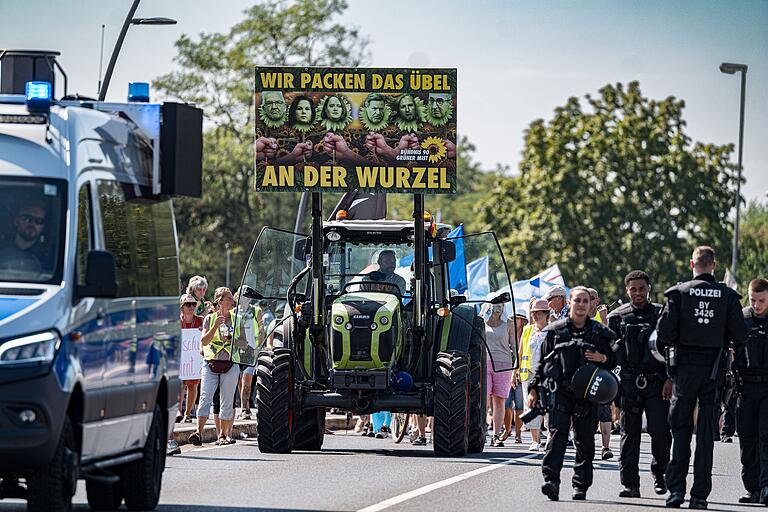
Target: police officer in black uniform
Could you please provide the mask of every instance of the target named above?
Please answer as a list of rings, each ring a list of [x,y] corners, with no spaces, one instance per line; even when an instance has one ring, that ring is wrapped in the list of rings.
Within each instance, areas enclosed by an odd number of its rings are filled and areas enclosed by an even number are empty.
[[[768,506],[768,279],[754,279],[749,286],[749,305],[743,311],[748,333],[746,343],[736,345],[733,368],[740,396],[737,401],[736,412],[742,468],[742,480],[747,493],[738,500],[742,503],[761,503]]]
[[[630,302],[612,311],[608,318],[608,326],[618,337],[617,361],[621,368],[620,425],[621,429],[620,461],[619,466],[621,482],[624,488],[618,496],[640,498],[639,462],[643,411],[647,418],[647,430],[651,437],[652,462],[650,467],[655,481],[654,489],[657,494],[666,494],[665,474],[669,460],[671,436],[668,420],[669,400],[673,384],[667,378],[664,359],[650,344],[652,334],[655,330],[662,305],[649,302],[650,278],[646,272],[636,270],[627,274],[624,280]]]
[[[673,382],[673,387],[669,417],[673,437],[672,456],[666,475],[666,483],[670,492],[666,502],[667,507],[678,508],[685,500],[686,480],[691,452],[690,444],[693,432],[693,413],[698,401],[699,408],[696,433],[696,448],[694,464],[694,476],[689,509],[707,509],[707,496],[711,491],[711,475],[713,459],[713,417],[719,386],[724,378],[724,356],[730,341],[742,343],[746,334],[738,293],[715,280],[713,273],[716,265],[714,250],[708,246],[699,246],[693,252],[691,263],[694,279],[675,286],[664,292],[667,300],[658,322],[658,338],[661,345],[666,348],[668,372]]]
[[[571,386],[572,379],[577,370],[589,362],[610,370],[615,366],[614,345],[614,333],[600,323],[589,318],[590,295],[588,289],[579,285],[571,290],[569,314],[567,318],[553,322],[543,330],[548,334],[542,346],[541,360],[532,377],[528,399],[529,407],[535,408],[538,398],[538,387],[545,385],[554,390],[549,397],[549,437],[542,463],[542,471],[545,481],[541,492],[554,501],[559,499],[560,476],[571,423],[573,427],[576,452],[573,480],[573,500],[585,500],[587,491],[593,480],[593,462],[595,447],[595,428],[597,421],[597,405],[585,399],[584,395],[576,396]]]

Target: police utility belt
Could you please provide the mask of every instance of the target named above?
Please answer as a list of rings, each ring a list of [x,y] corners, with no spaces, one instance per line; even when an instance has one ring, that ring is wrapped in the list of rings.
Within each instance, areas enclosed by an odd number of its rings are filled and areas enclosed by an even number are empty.
[[[628,381],[630,382],[634,381],[636,388],[642,390],[647,388],[648,384],[655,381],[659,381],[663,382],[666,380],[666,376],[662,374],[662,370],[656,371],[645,371],[633,368],[622,368],[620,375],[622,382]]]

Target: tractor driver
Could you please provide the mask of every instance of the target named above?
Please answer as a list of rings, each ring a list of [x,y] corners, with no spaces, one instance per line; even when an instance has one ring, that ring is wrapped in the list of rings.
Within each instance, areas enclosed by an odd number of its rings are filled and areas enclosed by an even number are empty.
[[[378,281],[386,283],[390,283],[396,285],[400,291],[401,295],[405,293],[406,285],[405,279],[401,276],[395,273],[396,263],[395,251],[387,249],[380,252],[377,259],[378,266],[378,270],[384,277],[375,279]]]

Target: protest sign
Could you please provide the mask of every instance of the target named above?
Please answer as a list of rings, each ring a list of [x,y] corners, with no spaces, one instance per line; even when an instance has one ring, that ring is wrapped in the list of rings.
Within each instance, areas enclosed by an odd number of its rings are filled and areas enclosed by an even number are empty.
[[[179,369],[179,378],[182,380],[193,380],[201,378],[201,372],[204,362],[203,357],[200,352],[200,340],[202,335],[202,331],[198,329],[181,329],[181,357]]]
[[[257,191],[329,191],[340,192],[354,190],[413,193],[456,193],[456,69],[257,67],[255,71],[255,186]]]

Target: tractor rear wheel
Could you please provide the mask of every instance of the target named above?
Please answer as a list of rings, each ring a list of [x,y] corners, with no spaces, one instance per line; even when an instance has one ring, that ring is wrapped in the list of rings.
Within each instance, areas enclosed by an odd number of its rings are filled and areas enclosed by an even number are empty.
[[[293,448],[293,439],[294,417],[292,405],[293,386],[291,349],[286,348],[279,348],[272,350],[262,351],[259,356],[257,366],[257,419],[258,445],[261,452],[266,453],[290,453]]]
[[[465,456],[468,450],[468,438],[470,409],[469,405],[470,393],[470,375],[469,356],[466,352],[453,350],[446,352],[440,352],[437,357],[435,373],[434,394],[434,416],[433,445],[435,454],[442,456]]]

